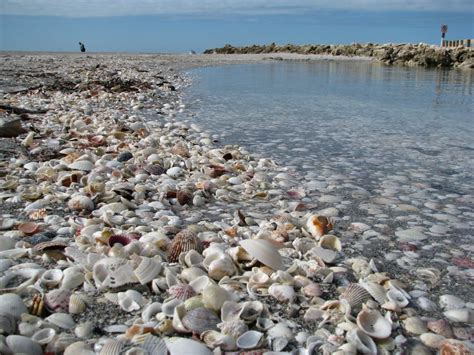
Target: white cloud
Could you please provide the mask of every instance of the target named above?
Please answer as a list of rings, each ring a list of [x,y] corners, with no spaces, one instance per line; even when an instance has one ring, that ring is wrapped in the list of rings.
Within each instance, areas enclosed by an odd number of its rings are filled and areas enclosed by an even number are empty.
[[[473,0],[356,0],[0,0],[0,14],[30,15],[35,16],[46,15],[81,17],[140,15],[198,15],[239,14],[248,15],[271,14],[292,14],[325,9],[344,10],[392,10],[415,11],[463,11],[474,12]]]

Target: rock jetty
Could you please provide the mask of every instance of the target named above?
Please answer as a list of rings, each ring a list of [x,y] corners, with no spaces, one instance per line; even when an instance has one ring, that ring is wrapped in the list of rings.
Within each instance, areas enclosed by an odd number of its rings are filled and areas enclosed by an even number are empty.
[[[449,48],[441,48],[437,46],[422,44],[369,44],[329,45],[320,44],[312,45],[294,45],[290,44],[282,45],[277,45],[273,43],[269,45],[255,45],[243,47],[237,47],[227,44],[223,48],[207,49],[203,54],[247,54],[280,53],[311,54],[322,55],[357,57],[370,57],[389,65],[400,64],[410,66],[435,67],[441,67],[446,68],[450,67],[469,68],[474,68],[474,50],[465,47]]]

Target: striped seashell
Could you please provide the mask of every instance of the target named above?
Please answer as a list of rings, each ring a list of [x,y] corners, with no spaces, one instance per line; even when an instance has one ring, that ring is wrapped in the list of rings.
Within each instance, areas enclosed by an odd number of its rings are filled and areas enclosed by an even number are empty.
[[[380,285],[374,282],[368,281],[359,281],[362,287],[366,289],[367,291],[378,303],[382,305],[386,302],[386,291],[383,286]]]
[[[366,301],[370,298],[370,295],[368,291],[363,287],[359,284],[355,283],[351,283],[342,294],[339,299],[344,299],[348,301],[349,305],[352,307],[356,307],[360,305]]]
[[[140,348],[146,350],[148,354],[161,355],[167,355],[168,353],[168,349],[165,342],[162,338],[157,337],[150,334],[146,334],[146,335],[138,338],[139,340]]]
[[[69,313],[72,314],[79,314],[83,312],[86,308],[87,304],[83,296],[77,294],[73,294],[70,296],[69,303]]]
[[[31,211],[28,215],[29,218],[33,220],[43,219],[43,218],[47,216],[47,213],[46,208],[42,208],[40,209]]]
[[[433,332],[437,334],[441,335],[447,338],[453,338],[454,333],[452,328],[449,322],[445,319],[439,319],[441,320],[432,321],[428,321],[427,324],[427,328]]]
[[[194,333],[200,334],[207,330],[217,330],[217,324],[220,323],[220,320],[214,312],[208,309],[204,308],[197,308],[192,310],[185,315],[182,320],[183,325],[188,329]]]
[[[192,287],[186,284],[177,284],[172,286],[171,286],[168,291],[169,295],[173,297],[180,300],[184,301],[196,295],[196,293]]]
[[[59,249],[63,249],[67,247],[68,245],[66,242],[58,240],[53,240],[49,241],[43,242],[37,244],[32,248],[33,250],[38,252],[42,252],[45,250]]]
[[[51,312],[67,312],[69,308],[69,302],[71,294],[70,290],[59,288],[61,289],[55,289],[45,294],[44,299],[44,303],[47,310]]]
[[[134,271],[134,273],[140,283],[144,285],[150,282],[160,273],[161,269],[161,263],[153,258],[141,257],[141,261],[137,268]]]
[[[194,232],[188,230],[184,230],[176,234],[176,235],[171,242],[168,247],[167,253],[167,257],[169,262],[177,262],[181,253],[185,253],[191,250],[195,250],[201,254],[203,250],[203,244]]]
[[[102,348],[99,354],[100,355],[117,355],[121,354],[121,350],[123,349],[124,345],[124,343],[118,340],[114,339],[107,339]]]

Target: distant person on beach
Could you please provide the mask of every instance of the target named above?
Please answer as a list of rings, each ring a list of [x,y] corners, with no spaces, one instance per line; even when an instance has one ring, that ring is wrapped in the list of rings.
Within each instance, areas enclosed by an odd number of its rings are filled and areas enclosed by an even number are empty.
[[[86,50],[84,44],[81,42],[79,42],[80,50],[82,52],[86,52]]]

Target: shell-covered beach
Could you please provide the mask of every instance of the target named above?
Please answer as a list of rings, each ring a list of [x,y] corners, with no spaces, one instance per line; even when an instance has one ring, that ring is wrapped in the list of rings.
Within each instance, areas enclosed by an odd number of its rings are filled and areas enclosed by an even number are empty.
[[[0,138],[0,353],[57,354],[190,354],[230,353],[353,354],[468,354],[473,351],[474,304],[470,301],[474,269],[472,237],[445,244],[440,253],[430,239],[439,240],[453,228],[473,231],[472,213],[473,195],[441,190],[438,200],[424,199],[423,191],[431,187],[418,182],[406,190],[403,173],[385,182],[385,194],[366,205],[371,223],[357,220],[341,207],[346,203],[332,194],[345,179],[314,171],[314,181],[301,181],[289,168],[235,145],[227,145],[193,123],[185,123],[181,118],[192,113],[182,95],[191,82],[182,70],[195,67],[261,61],[275,55],[205,55],[47,54],[0,54],[0,134],[16,136],[5,128],[8,121],[21,120],[18,138]],[[396,231],[373,219],[391,205],[402,216],[428,211],[436,222],[426,226],[400,223]],[[395,195],[403,189],[420,201],[417,207]],[[317,59],[322,57],[281,54],[286,59]],[[364,198],[364,190],[352,196],[353,200]]]

